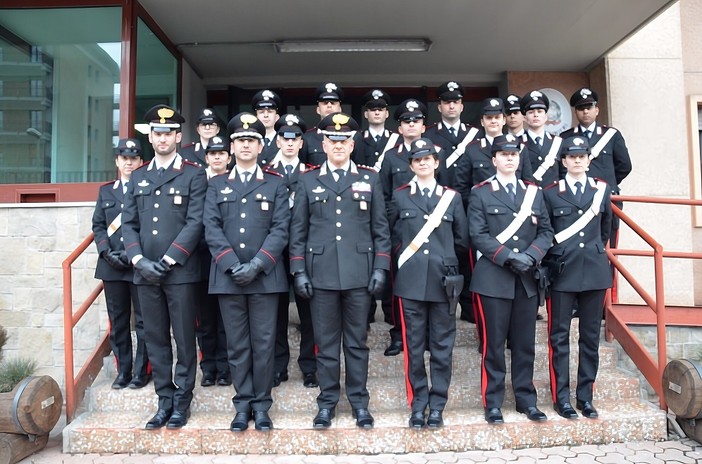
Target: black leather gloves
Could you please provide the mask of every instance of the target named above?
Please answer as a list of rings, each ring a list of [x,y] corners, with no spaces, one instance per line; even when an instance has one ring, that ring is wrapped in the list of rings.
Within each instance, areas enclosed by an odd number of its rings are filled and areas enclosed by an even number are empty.
[[[372,295],[377,295],[381,293],[384,287],[386,279],[386,271],[379,269],[374,269],[371,276],[367,290]]]
[[[242,286],[248,285],[254,281],[263,268],[263,264],[260,259],[255,257],[247,263],[240,264],[231,271],[231,278],[237,285]]]
[[[131,268],[130,264],[125,251],[109,250],[101,252],[100,256],[112,267],[117,270],[127,270]]]
[[[159,283],[164,279],[169,269],[159,262],[152,261],[147,258],[143,257],[133,266],[147,281],[154,283]]]
[[[293,284],[295,292],[300,296],[306,299],[310,298],[314,295],[314,291],[311,282],[305,272],[299,272],[294,275],[294,282]]]
[[[532,269],[536,263],[533,257],[525,253],[519,252],[510,252],[507,262],[508,262],[514,272],[521,273],[525,273]]]

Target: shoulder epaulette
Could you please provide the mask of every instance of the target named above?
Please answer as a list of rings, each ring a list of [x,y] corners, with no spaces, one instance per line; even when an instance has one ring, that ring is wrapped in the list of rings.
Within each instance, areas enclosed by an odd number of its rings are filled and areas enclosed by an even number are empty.
[[[267,169],[262,169],[263,173],[266,174],[273,175],[279,177],[284,177],[282,174],[276,171]]]
[[[541,187],[537,184],[531,181],[524,179],[518,179],[521,180],[524,184],[528,185],[532,185],[536,186],[540,188]]]
[[[185,148],[189,148],[195,146],[196,142],[192,142],[190,143],[185,145],[181,145],[181,149]]]
[[[140,170],[149,166],[150,162],[146,162],[148,163],[143,163],[142,165],[137,168],[133,170],[133,172],[139,170]]]
[[[102,186],[100,187],[104,186],[113,185],[116,183],[114,182],[119,182],[119,180],[112,180],[114,181],[110,181],[100,185]]]
[[[595,177],[590,177],[589,179],[605,184],[607,184],[607,182],[603,179]]]
[[[473,186],[474,189],[480,188],[487,185],[491,185],[492,178],[489,178]]]
[[[300,175],[306,175],[310,173],[314,172],[320,169],[321,167],[321,165],[316,165],[318,166],[314,166],[310,167],[310,169],[300,173],[302,174]]]
[[[404,190],[405,189],[410,187],[410,183],[406,183],[408,184],[405,184],[397,188],[396,187],[396,191]]]
[[[202,166],[198,163],[193,162],[185,159],[183,159],[183,163],[186,165],[190,165],[198,168],[202,168]]]
[[[554,182],[542,188],[545,190],[549,190],[557,186],[558,186],[558,181],[554,181]]]
[[[376,172],[374,168],[373,167],[357,164],[357,167],[364,170],[368,170],[371,171]]]

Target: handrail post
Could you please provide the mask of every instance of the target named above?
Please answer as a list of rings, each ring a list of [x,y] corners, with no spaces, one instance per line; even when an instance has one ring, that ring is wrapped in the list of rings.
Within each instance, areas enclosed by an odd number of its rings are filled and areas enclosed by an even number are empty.
[[[658,243],[654,248],[654,263],[655,281],[656,303],[657,333],[658,357],[658,385],[654,386],[658,393],[660,408],[667,411],[667,405],[663,393],[662,378],[664,370],[667,364],[667,339],[666,328],[667,324],[664,292],[663,257],[663,247]]]
[[[63,295],[64,317],[64,360],[65,384],[66,414],[67,422],[72,421],[75,410],[75,389],[73,347],[73,329],[74,325],[73,318],[71,261],[67,259],[62,263],[63,273]]]

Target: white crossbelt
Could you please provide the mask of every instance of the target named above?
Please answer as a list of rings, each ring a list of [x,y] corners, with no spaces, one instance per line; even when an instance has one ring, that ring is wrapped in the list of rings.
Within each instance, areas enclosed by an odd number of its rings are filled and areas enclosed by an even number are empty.
[[[533,174],[533,177],[539,181],[542,181],[544,175],[548,170],[555,163],[562,144],[562,138],[558,137],[554,137],[553,142],[549,151],[541,165],[537,169]]]
[[[389,138],[381,154],[373,167],[375,171],[379,172],[385,155],[388,150],[392,148],[396,145],[400,135],[396,133],[392,133]]]
[[[474,139],[478,132],[478,129],[472,127],[467,133],[461,142],[457,146],[450,156],[446,159],[446,166],[447,168],[452,166],[464,152],[468,144]]]
[[[559,244],[573,236],[584,228],[592,219],[598,215],[604,196],[606,192],[607,184],[603,182],[598,181],[596,185],[597,191],[589,208],[581,217],[568,227],[555,235],[554,238],[555,242]]]
[[[589,155],[589,159],[592,160],[598,157],[601,151],[617,132],[617,130],[613,128],[608,128],[607,130],[594,146],[591,149],[591,154]]]
[[[398,260],[398,269],[418,251],[432,232],[436,228],[441,224],[441,219],[446,212],[456,192],[452,190],[445,190],[442,196],[434,210],[430,215],[426,222],[407,247],[402,252]]]
[[[107,229],[107,233],[108,237],[111,237],[121,226],[121,218],[122,212],[115,217],[115,219],[108,225]]]
[[[503,244],[518,231],[521,226],[532,213],[532,208],[538,188],[536,185],[528,185],[526,191],[524,201],[523,201],[519,211],[512,221],[501,233],[496,236],[496,240],[501,244]]]

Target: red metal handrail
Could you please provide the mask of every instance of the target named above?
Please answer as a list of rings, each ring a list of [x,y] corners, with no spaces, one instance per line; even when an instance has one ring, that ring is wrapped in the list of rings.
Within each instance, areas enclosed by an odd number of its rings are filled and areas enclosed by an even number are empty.
[[[110,352],[109,342],[109,330],[104,333],[76,377],[74,377],[74,349],[73,330],[88,310],[99,296],[103,289],[102,280],[74,313],[73,308],[72,273],[71,265],[93,242],[94,237],[92,233],[86,237],[62,263],[63,275],[64,339],[64,354],[66,414],[67,423],[73,420],[78,404],[83,400],[86,389],[92,382],[102,366],[102,358]]]
[[[663,393],[662,380],[663,371],[667,363],[666,311],[663,266],[663,258],[702,259],[702,253],[672,252],[665,252],[662,245],[619,208],[613,204],[613,212],[653,249],[654,251],[607,249],[608,257],[620,275],[625,278],[656,316],[657,340],[657,362],[627,325],[627,321],[621,317],[613,309],[611,290],[607,292],[605,315],[607,340],[616,339],[657,393],[661,409],[668,409]],[[654,273],[655,293],[652,297],[619,260],[618,255],[627,256],[652,256],[654,260]],[[702,201],[698,200],[646,197],[622,196],[613,196],[612,201],[676,205],[702,206]]]

